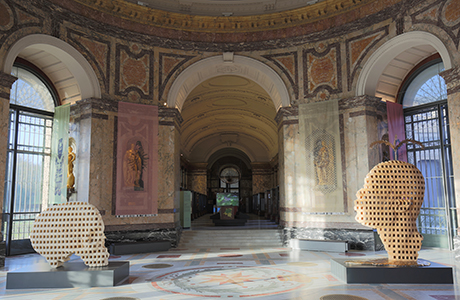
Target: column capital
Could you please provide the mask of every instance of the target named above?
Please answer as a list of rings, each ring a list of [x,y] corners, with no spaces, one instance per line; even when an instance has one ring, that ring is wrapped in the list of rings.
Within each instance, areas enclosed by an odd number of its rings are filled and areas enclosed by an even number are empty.
[[[291,106],[287,107],[281,107],[278,111],[275,117],[275,121],[276,121],[278,125],[282,125],[290,121],[294,121],[298,124],[298,117],[299,111],[298,106]]]
[[[359,107],[364,107],[368,106],[377,108],[377,110],[381,110],[386,112],[386,106],[385,102],[381,100],[381,98],[373,96],[367,95],[361,95],[363,96],[359,96],[348,98],[346,98],[339,100],[338,105],[339,103],[339,111],[341,111]]]
[[[177,124],[179,127],[183,120],[181,114],[177,108],[173,108],[163,107],[159,106],[159,113],[160,125],[167,125],[172,126]]]
[[[447,87],[447,95],[455,93],[460,92],[460,67],[455,67],[457,68],[452,68],[439,73],[440,76],[443,77],[446,83]]]
[[[2,72],[0,72],[0,86],[3,87],[11,88],[12,85],[18,78],[12,75]]]
[[[10,91],[13,84],[18,78],[9,74],[2,72],[0,72],[0,97],[9,101],[10,97]]]

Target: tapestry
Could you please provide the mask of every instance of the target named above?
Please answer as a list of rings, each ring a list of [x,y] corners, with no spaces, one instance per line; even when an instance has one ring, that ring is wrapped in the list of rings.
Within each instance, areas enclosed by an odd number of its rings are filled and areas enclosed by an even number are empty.
[[[118,217],[141,216],[152,216],[157,214],[158,208],[158,183],[157,185],[158,174],[158,107],[146,105],[119,102],[118,107],[118,118],[116,182],[116,194],[115,213]]]
[[[298,187],[298,196],[304,197],[306,209],[311,212],[343,212],[344,208],[341,155],[338,104],[337,100],[317,103],[299,105],[300,152],[302,157],[299,159],[300,167],[296,172],[301,183]]]
[[[389,138],[389,142],[395,146],[405,139],[405,129],[403,108],[401,104],[386,101],[387,111],[388,126]],[[390,156],[391,160],[397,159],[398,160],[407,162],[407,155],[406,146],[404,143],[397,151],[397,155],[393,149],[390,149]]]
[[[56,107],[54,116],[52,137],[51,144],[50,180],[49,205],[64,203],[67,201],[67,178],[68,156],[68,139],[70,108],[70,104]],[[46,210],[46,207],[41,208]]]

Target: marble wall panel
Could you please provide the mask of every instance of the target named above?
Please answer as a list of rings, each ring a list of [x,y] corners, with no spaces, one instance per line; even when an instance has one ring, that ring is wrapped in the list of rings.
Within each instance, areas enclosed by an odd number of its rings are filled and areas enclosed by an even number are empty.
[[[330,228],[285,228],[283,231],[283,241],[286,246],[289,246],[289,240],[294,239],[328,240],[337,240],[348,241],[350,250],[368,250],[375,251],[384,250],[383,245],[377,235],[373,230],[369,230]]]

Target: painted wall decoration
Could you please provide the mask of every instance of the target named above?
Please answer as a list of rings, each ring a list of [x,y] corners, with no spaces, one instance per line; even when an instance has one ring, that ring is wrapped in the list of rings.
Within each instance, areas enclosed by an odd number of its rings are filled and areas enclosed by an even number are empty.
[[[342,173],[342,162],[340,152],[340,135],[339,126],[338,101],[328,101],[316,103],[299,105],[299,118],[300,138],[303,144],[299,161],[300,166],[297,176],[302,184],[298,187],[302,192],[301,196],[306,199],[305,205],[313,212],[343,212],[344,208]]]
[[[304,86],[304,93],[306,97],[319,97],[320,100],[327,100],[330,94],[336,94],[342,92],[341,57],[340,44],[338,43],[327,45],[321,42],[317,44],[315,48],[307,49],[303,50]]]
[[[158,107],[131,103],[119,102],[118,107],[118,128],[117,151],[117,164],[116,193],[115,214],[118,216],[147,216],[156,215],[158,211],[158,140]]]
[[[104,224],[101,216],[97,208],[89,203],[81,202],[69,202],[52,206],[41,213],[35,220],[30,236],[30,240],[34,250],[44,257],[53,268],[61,266],[70,259],[71,254],[75,254],[83,259],[86,266],[93,267],[107,266],[109,254],[105,246]]]

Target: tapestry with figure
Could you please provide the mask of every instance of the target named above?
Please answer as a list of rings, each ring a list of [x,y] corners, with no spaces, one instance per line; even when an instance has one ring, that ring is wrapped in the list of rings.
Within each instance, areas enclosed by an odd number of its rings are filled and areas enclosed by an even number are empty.
[[[344,208],[341,155],[338,104],[337,100],[317,103],[299,105],[299,111],[300,149],[301,156],[298,162],[303,165],[298,169],[297,173],[300,183],[298,187],[298,191],[305,200],[305,204],[311,212],[343,212]]]
[[[151,216],[157,214],[158,190],[157,180],[158,170],[158,107],[146,105],[119,102],[118,108],[117,161],[116,184],[116,193],[115,214],[118,216]]]

